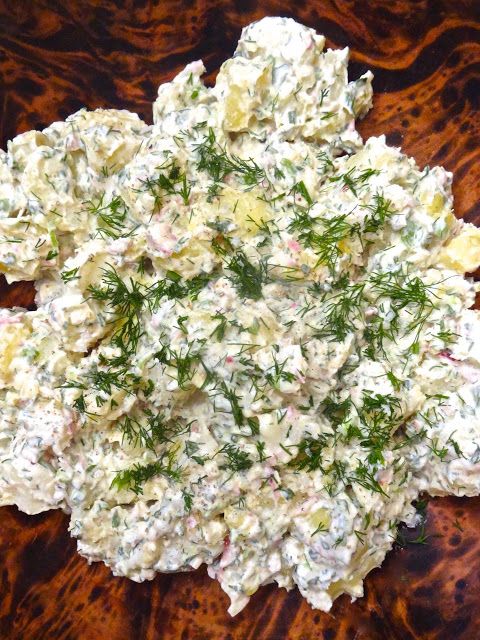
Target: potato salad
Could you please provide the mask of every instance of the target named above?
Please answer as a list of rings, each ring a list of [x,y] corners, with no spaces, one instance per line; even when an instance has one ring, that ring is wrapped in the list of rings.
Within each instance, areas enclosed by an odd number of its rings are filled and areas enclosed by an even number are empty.
[[[451,174],[438,167],[422,169],[381,136],[362,141],[354,123],[372,107],[371,72],[350,83],[347,78],[348,50],[324,50],[324,37],[288,18],[266,18],[245,28],[233,57],[223,64],[213,88],[202,83],[203,62],[192,62],[169,83],[160,86],[150,126],[128,110],[82,110],[44,130],[19,134],[0,155],[0,270],[9,282],[35,281],[36,309],[0,309],[0,505],[16,505],[30,515],[58,507],[70,515],[70,532],[88,561],[103,561],[115,574],[139,581],[153,579],[156,573],[192,570],[204,564],[231,599],[230,614],[238,613],[260,586],[274,581],[283,588],[297,588],[313,607],[327,611],[342,592],[360,598],[364,576],[381,563],[395,540],[397,524],[416,524],[414,501],[422,492],[471,496],[480,494],[480,319],[472,308],[477,288],[469,274],[480,265],[480,230],[455,218],[452,209]]]

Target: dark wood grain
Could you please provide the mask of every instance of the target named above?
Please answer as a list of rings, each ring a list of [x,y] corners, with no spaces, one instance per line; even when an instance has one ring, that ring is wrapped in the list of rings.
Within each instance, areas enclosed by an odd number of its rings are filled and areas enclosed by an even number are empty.
[[[419,164],[442,164],[455,173],[454,189],[457,215],[480,224],[480,2],[476,0],[348,0],[264,1],[241,0],[85,1],[54,2],[0,0],[0,121],[2,145],[17,133],[62,119],[79,107],[123,107],[140,113],[148,122],[157,85],[171,78],[188,61],[203,57],[212,80],[220,63],[232,53],[242,26],[265,15],[290,15],[326,34],[329,46],[352,46],[351,77],[369,68],[375,72],[375,108],[360,127],[364,136],[387,133],[387,140],[415,156]],[[159,576],[151,583],[139,584],[113,577],[103,565],[89,565],[75,553],[75,543],[67,535],[67,517],[57,512],[29,518],[14,508],[0,509],[0,638],[7,640],[151,640],[156,639],[221,640],[406,640],[417,638],[430,640],[479,639],[480,583],[480,499],[433,499],[428,506],[427,531],[430,537],[426,545],[408,545],[391,553],[382,567],[367,578],[365,598],[351,604],[346,596],[337,600],[330,615],[312,611],[295,590],[289,593],[269,586],[259,590],[248,607],[232,621],[226,613],[227,598],[203,570],[192,574]],[[3,306],[32,305],[34,288],[26,283],[8,288],[0,283],[0,301]]]

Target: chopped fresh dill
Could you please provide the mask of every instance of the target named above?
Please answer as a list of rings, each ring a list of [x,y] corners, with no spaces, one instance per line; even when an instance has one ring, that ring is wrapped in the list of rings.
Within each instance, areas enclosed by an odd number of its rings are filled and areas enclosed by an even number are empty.
[[[451,344],[455,343],[459,336],[460,335],[452,331],[444,329],[441,329],[438,333],[433,336],[443,342],[445,346],[451,345]]]
[[[296,380],[296,375],[292,372],[286,370],[285,368],[289,358],[280,363],[274,354],[273,360],[274,362],[272,366],[266,371],[265,376],[266,381],[274,388],[278,388],[281,382],[292,382]]]
[[[190,512],[192,508],[193,504],[193,494],[189,492],[186,489],[182,489],[182,495],[184,503],[185,510],[186,512]]]
[[[330,182],[337,182],[342,181],[347,188],[356,196],[358,196],[358,191],[371,177],[380,173],[380,170],[369,168],[362,170],[357,169],[356,167],[353,167],[345,173],[329,177]]]
[[[129,489],[138,495],[143,493],[143,485],[149,480],[159,476],[163,476],[174,481],[179,481],[182,476],[182,469],[176,464],[176,450],[172,449],[167,452],[158,460],[144,465],[137,463],[127,469],[117,472],[112,482],[111,486],[117,488],[118,490]]]
[[[243,451],[231,443],[226,444],[218,451],[216,455],[221,454],[225,457],[225,462],[220,465],[220,468],[229,470],[233,472],[238,472],[247,470],[252,467],[253,463],[247,452]]]
[[[363,233],[376,233],[383,227],[389,218],[393,215],[394,211],[392,207],[392,202],[384,197],[383,195],[377,192],[373,197],[373,204],[363,205],[363,206],[368,212],[363,221]]]
[[[319,470],[325,473],[323,466],[323,451],[328,446],[329,440],[324,434],[320,434],[317,438],[309,437],[304,438],[298,445],[296,456],[287,465],[299,471],[305,470],[310,472],[312,471]]]
[[[145,307],[152,313],[156,311],[163,299],[178,299],[189,296],[194,300],[209,281],[211,276],[204,274],[200,274],[187,281],[182,281],[181,276],[174,271],[167,271],[164,279],[147,286],[129,277],[127,281],[122,278],[112,265],[108,265],[103,270],[101,286],[91,284],[87,289],[92,299],[106,303],[118,320],[116,324],[112,338],[113,344],[130,353],[135,352],[139,340],[143,333],[140,316]]]
[[[373,273],[369,279],[369,285],[378,298],[384,297],[390,300],[391,309],[394,315],[391,324],[394,330],[398,330],[399,315],[404,308],[411,317],[407,331],[420,330],[423,325],[435,307],[433,299],[437,297],[434,291],[435,286],[426,284],[417,276],[411,276],[399,270],[399,272]]]
[[[178,385],[181,389],[187,389],[197,370],[197,366],[201,361],[201,350],[203,345],[200,343],[188,342],[185,349],[176,350],[167,345],[162,345],[161,350],[155,353],[154,358],[162,364],[172,367],[176,369],[176,378]],[[196,343],[200,348],[196,350],[193,349]]]
[[[343,275],[335,284],[334,292],[324,292],[320,300],[324,303],[323,312],[323,319],[320,326],[314,328],[314,336],[320,338],[330,338],[337,341],[343,341],[350,333],[354,332],[357,328],[355,321],[360,315],[361,308],[365,286],[365,282],[351,283],[347,275]]]
[[[258,300],[262,297],[262,287],[268,280],[268,267],[267,263],[264,259],[260,259],[259,263],[255,265],[250,261],[242,250],[238,250],[235,254],[226,260],[225,266],[226,274],[237,290],[240,297]]]
[[[208,133],[202,142],[196,146],[196,151],[198,155],[198,161],[197,166],[198,170],[207,172],[209,176],[213,179],[214,185],[223,182],[227,176],[233,173],[242,179],[244,184],[248,187],[252,188],[267,179],[265,172],[254,160],[250,158],[246,160],[234,155],[229,155],[226,150],[222,148],[216,140],[215,134],[212,128],[209,128]]]
[[[322,402],[321,406],[323,410],[323,414],[331,423],[335,427],[337,427],[343,423],[349,414],[352,404],[350,397],[348,397],[341,401],[332,397],[327,397]]]
[[[214,338],[218,341],[221,342],[225,336],[225,332],[227,327],[228,321],[225,315],[218,311],[215,315],[211,316],[211,319],[218,322],[217,326],[214,329],[209,336]]]
[[[241,426],[245,425],[245,418],[241,407],[239,402],[240,398],[236,393],[234,389],[227,386],[225,382],[221,381],[218,390],[228,402],[230,404],[232,416],[236,425]]]
[[[302,197],[310,208],[313,204],[313,200],[310,195],[304,182],[300,181],[294,185],[290,191],[290,195],[296,196],[298,195]]]
[[[325,524],[326,523],[320,522],[316,529],[314,531],[311,535],[311,537],[319,533],[323,533],[329,531],[329,527]]]
[[[117,195],[108,203],[105,203],[105,194],[102,194],[97,201],[90,200],[83,203],[88,213],[97,216],[99,222],[98,227],[98,234],[104,237],[108,237],[112,239],[116,239],[129,236],[133,233],[135,229],[126,230],[126,226],[128,211],[127,205],[121,196]]]
[[[135,447],[143,447],[155,451],[157,446],[167,443],[172,443],[176,437],[184,433],[188,432],[192,423],[184,424],[178,419],[174,418],[167,419],[163,413],[154,413],[150,410],[145,409],[143,417],[137,418],[127,415],[117,423],[123,435],[123,439]]]
[[[79,278],[80,276],[78,275],[79,267],[77,267],[70,270],[60,272],[60,276],[63,282],[65,283],[70,282],[74,280]]]
[[[188,182],[186,174],[181,169],[173,160],[156,168],[161,171],[156,178],[148,178],[142,181],[143,188],[154,198],[154,210],[158,210],[162,206],[165,195],[173,196],[178,195],[181,197],[184,205],[188,205],[191,193],[192,183]]]

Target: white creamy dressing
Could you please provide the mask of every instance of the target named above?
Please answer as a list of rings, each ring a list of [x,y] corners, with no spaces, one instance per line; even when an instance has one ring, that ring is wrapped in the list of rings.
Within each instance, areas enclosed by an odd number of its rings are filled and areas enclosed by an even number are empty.
[[[432,494],[478,495],[480,484],[480,321],[473,305],[476,287],[465,275],[480,264],[480,232],[452,215],[451,175],[439,167],[422,169],[381,137],[362,142],[354,122],[371,108],[371,73],[347,82],[348,51],[323,51],[324,37],[286,18],[267,18],[244,29],[235,56],[224,64],[212,90],[202,84],[203,63],[194,61],[170,83],[160,86],[151,127],[127,111],[83,110],[41,132],[32,131],[16,137],[0,157],[0,267],[9,282],[35,279],[37,310],[11,309],[0,312],[0,505],[16,504],[28,514],[59,507],[71,515],[70,529],[81,554],[135,580],[152,579],[157,571],[190,570],[205,563],[231,599],[230,614],[239,612],[260,585],[274,581],[288,589],[296,585],[313,606],[327,611],[338,594],[363,595],[362,580],[392,546],[398,522],[415,523],[413,501],[422,490]]]

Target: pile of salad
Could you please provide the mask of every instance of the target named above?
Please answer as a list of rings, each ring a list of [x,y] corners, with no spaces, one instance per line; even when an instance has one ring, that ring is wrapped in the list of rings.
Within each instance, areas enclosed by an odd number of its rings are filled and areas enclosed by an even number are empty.
[[[170,83],[160,86],[151,125],[125,110],[82,110],[48,128],[18,135],[0,155],[0,270],[9,281],[36,281],[36,310],[0,310],[0,502],[32,514],[59,507],[70,515],[70,531],[87,560],[105,562],[115,574],[143,582],[159,572],[192,570],[205,563],[231,599],[230,614],[237,614],[261,585],[274,581],[290,590],[295,584],[313,607],[327,611],[340,593],[360,597],[365,574],[381,563],[394,542],[398,523],[416,524],[413,502],[420,493],[467,495],[480,494],[480,320],[472,306],[478,286],[464,275],[480,265],[480,229],[456,219],[452,211],[451,174],[439,167],[422,169],[381,136],[362,141],[354,124],[372,105],[371,72],[352,82],[347,81],[348,50],[324,50],[324,37],[288,18],[266,18],[245,28],[233,58],[225,62],[212,89],[202,84],[203,62],[192,62]]]

